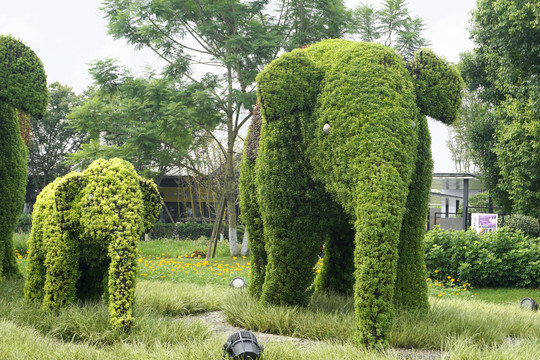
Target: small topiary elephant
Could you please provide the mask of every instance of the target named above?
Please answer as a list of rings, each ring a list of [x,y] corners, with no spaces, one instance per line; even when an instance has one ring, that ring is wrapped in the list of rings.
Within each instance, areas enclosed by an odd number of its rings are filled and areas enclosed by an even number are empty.
[[[430,141],[426,115],[449,124],[455,119],[460,103],[460,93],[463,82],[457,70],[428,50],[419,51],[408,64],[390,48],[377,44],[338,40],[327,40],[283,55],[265,68],[257,77],[259,111],[255,111],[246,146],[240,177],[241,209],[248,231],[253,255],[251,293],[269,303],[304,305],[309,299],[309,288],[313,284],[315,263],[322,244],[326,243],[324,264],[314,284],[321,289],[346,293],[354,290],[359,344],[369,347],[385,345],[391,328],[394,304],[407,308],[428,309],[425,279],[423,241],[432,173]]]
[[[120,159],[105,160],[100,159],[95,161],[83,172],[69,174],[56,180],[44,188],[37,198],[33,212],[33,224],[29,241],[29,257],[28,274],[24,291],[25,299],[43,301],[43,310],[58,310],[79,299],[97,298],[105,292],[108,297],[110,319],[114,327],[128,329],[132,323],[132,308],[136,278],[138,242],[141,236],[150,231],[158,216],[161,204],[157,186],[151,181],[141,178],[130,163]]]
[[[48,96],[46,78],[42,62],[31,49],[19,41],[9,36],[0,35],[0,182],[0,255],[0,277],[19,274],[13,247],[13,233],[19,216],[23,208],[27,177],[27,150],[22,138],[18,115],[27,119],[25,114],[40,117],[45,113],[48,101]]]

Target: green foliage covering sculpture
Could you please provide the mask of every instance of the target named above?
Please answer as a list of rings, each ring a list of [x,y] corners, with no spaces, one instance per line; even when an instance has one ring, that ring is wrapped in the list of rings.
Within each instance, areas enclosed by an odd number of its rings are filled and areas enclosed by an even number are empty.
[[[0,35],[0,190],[0,200],[2,204],[0,208],[0,278],[4,276],[11,276],[19,274],[12,242],[13,234],[20,213],[23,207],[26,183],[27,161],[27,148],[21,136],[21,128],[19,124],[19,113],[22,119],[28,118],[23,113],[37,117],[41,117],[45,112],[48,100],[46,77],[42,63],[32,50],[19,41],[9,36]]]
[[[255,266],[256,278],[250,285],[250,290],[265,302],[290,305],[306,305],[313,284],[320,289],[346,293],[354,291],[359,345],[367,347],[386,346],[392,322],[394,306],[424,310],[428,308],[423,242],[432,169],[429,132],[425,114],[447,123],[453,122],[460,104],[461,78],[457,70],[428,50],[420,50],[408,64],[390,48],[381,45],[340,40],[328,40],[282,55],[257,76],[261,125],[250,128],[240,178],[241,208],[254,251],[254,264],[261,263],[263,267]],[[314,283],[314,267],[320,247],[324,242],[326,254],[321,272]]]
[[[129,162],[117,158],[109,160],[97,159],[83,172],[69,174],[56,180],[45,187],[36,200],[33,213],[33,225],[29,241],[29,258],[28,273],[24,291],[25,299],[42,301],[43,309],[57,311],[79,299],[97,299],[103,294],[107,297],[111,324],[116,328],[129,329],[132,323],[132,310],[136,278],[138,241],[142,235],[149,232],[156,220],[161,206],[160,196],[156,184],[140,177]]]

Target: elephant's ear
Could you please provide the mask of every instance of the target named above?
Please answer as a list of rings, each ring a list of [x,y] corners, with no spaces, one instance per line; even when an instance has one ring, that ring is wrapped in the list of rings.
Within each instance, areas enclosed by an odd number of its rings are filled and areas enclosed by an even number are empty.
[[[32,50],[21,42],[9,36],[0,36],[0,100],[35,117],[39,117],[43,116],[46,110],[48,102],[48,95],[46,77],[43,65],[41,61]]]
[[[408,68],[412,77],[416,92],[417,104],[422,113],[446,124],[450,124],[456,119],[458,111],[461,105],[461,93],[464,83],[458,70],[444,59],[438,57],[433,51],[426,49],[422,49],[415,53],[414,57],[408,65]]]
[[[80,194],[85,185],[85,177],[80,173],[73,172],[64,176],[56,188],[54,196],[57,210],[59,218],[60,226],[65,229],[72,229],[78,225],[78,213],[76,207],[76,199]]]
[[[302,52],[296,51],[294,52],[285,54],[273,61],[257,76],[256,80],[258,84],[258,99],[261,109],[261,113],[266,122],[271,122],[282,118],[297,111],[311,110],[315,107],[316,98],[319,92],[319,86],[323,76],[323,72]]]
[[[143,196],[144,208],[144,212],[143,225],[145,234],[150,232],[158,218],[160,209],[162,205],[162,201],[161,196],[155,183],[151,180],[141,179],[140,182],[141,191]]]

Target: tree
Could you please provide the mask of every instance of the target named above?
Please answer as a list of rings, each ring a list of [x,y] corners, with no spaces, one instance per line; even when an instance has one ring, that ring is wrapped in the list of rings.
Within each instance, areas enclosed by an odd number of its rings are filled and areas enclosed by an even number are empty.
[[[345,7],[342,0],[314,0],[308,1],[302,0],[288,1],[293,20],[290,27],[291,37],[284,49],[290,50],[315,43],[322,39],[333,38],[342,38],[348,30],[347,25],[351,20],[352,12]]]
[[[235,156],[234,147],[239,131],[250,118],[252,109],[255,104],[254,78],[283,48],[305,45],[325,38],[339,36],[346,28],[348,16],[341,0],[322,0],[315,2],[285,0],[273,3],[262,0],[247,2],[236,0],[226,2],[214,0],[192,0],[179,2],[170,0],[139,0],[135,1],[117,0],[106,0],[103,7],[109,22],[109,32],[116,38],[122,38],[139,48],[145,47],[151,49],[166,62],[166,73],[185,77],[210,92],[216,105],[221,111],[223,128],[226,132],[226,144],[222,147],[226,160],[225,169],[226,179],[223,191],[228,211],[229,239],[232,255],[238,255],[236,228],[237,224],[235,208],[236,204],[233,186],[235,174]]]
[[[471,90],[477,90],[479,98],[493,107],[493,111],[481,121],[475,123],[485,136],[474,139],[477,148],[485,149],[489,146],[493,148],[492,152],[483,154],[483,167],[486,183],[498,203],[508,212],[516,211],[526,215],[540,217],[539,201],[540,167],[537,145],[540,141],[540,46],[538,39],[540,35],[540,7],[537,2],[522,0],[479,0],[477,9],[473,13],[471,37],[477,45],[473,51],[462,56],[462,72]]]
[[[478,130],[473,129],[481,119],[486,119],[489,112],[489,107],[478,99],[475,92],[470,92],[464,91],[463,101],[456,120],[452,125],[449,132],[450,138],[446,143],[451,153],[451,157],[454,162],[456,172],[472,173],[480,162],[481,155],[476,153],[482,149],[475,149],[471,138],[478,135]]]
[[[71,126],[87,134],[86,142],[79,151],[71,156],[71,162],[83,168],[95,159],[120,157],[131,162],[139,172],[155,179],[158,184],[167,171],[176,166],[187,157],[190,150],[197,141],[197,135],[207,130],[212,131],[220,120],[214,102],[210,101],[208,93],[198,85],[187,85],[164,78],[157,78],[150,75],[145,78],[136,78],[113,60],[107,59],[94,62],[90,70],[95,82],[95,86],[87,100],[70,114]]]
[[[423,47],[429,46],[429,42],[422,35],[425,28],[423,20],[418,17],[412,17],[409,12],[406,6],[405,0],[385,0],[382,5],[382,9],[378,10],[371,4],[361,4],[355,9],[353,17],[352,32],[359,34],[362,41],[373,42],[378,42],[396,49],[404,58],[408,59],[412,58],[415,52]]]
[[[79,105],[81,101],[81,97],[76,95],[70,87],[55,83],[49,85],[49,102],[46,114],[42,119],[31,117],[31,125],[32,133],[29,147],[28,170],[33,179],[38,191],[41,191],[46,185],[57,177],[65,175],[69,172],[70,168],[65,162],[69,154],[76,152],[79,148],[83,139],[83,133],[77,131],[69,126],[69,122],[67,116],[71,109]]]

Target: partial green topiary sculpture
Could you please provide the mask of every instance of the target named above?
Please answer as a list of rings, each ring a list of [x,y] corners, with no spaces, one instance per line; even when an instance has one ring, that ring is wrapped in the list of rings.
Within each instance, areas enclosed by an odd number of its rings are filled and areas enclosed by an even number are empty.
[[[19,41],[9,36],[0,35],[0,183],[0,278],[4,276],[11,276],[19,274],[13,247],[13,234],[19,215],[23,208],[26,184],[27,164],[27,148],[22,139],[17,110],[38,117],[43,115],[46,109],[48,97],[46,78],[42,63],[32,50]]]
[[[132,309],[136,277],[138,241],[142,235],[149,232],[156,220],[161,206],[160,195],[155,184],[138,176],[131,164],[121,159],[103,160],[95,160],[83,173],[71,173],[56,180],[44,188],[38,197],[33,210],[33,225],[29,241],[29,255],[28,274],[24,291],[26,299],[42,301],[44,310],[58,310],[72,303],[77,299],[96,299],[104,293],[108,296],[109,310],[112,325],[116,328],[129,329],[132,323]]]
[[[461,78],[457,70],[428,50],[419,51],[410,64],[406,64],[392,49],[381,45],[340,40],[328,40],[285,54],[265,68],[257,77],[262,126],[250,128],[240,178],[241,208],[250,238],[250,244],[259,250],[253,256],[265,267],[254,267],[255,279],[250,285],[250,291],[268,303],[306,305],[314,278],[314,267],[321,244],[325,243],[325,262],[315,283],[318,288],[345,293],[354,290],[359,344],[368,347],[386,346],[392,322],[394,304],[406,308],[427,310],[428,306],[424,264],[423,242],[432,168],[429,132],[425,115],[433,116],[446,123],[452,122],[460,105]]]

